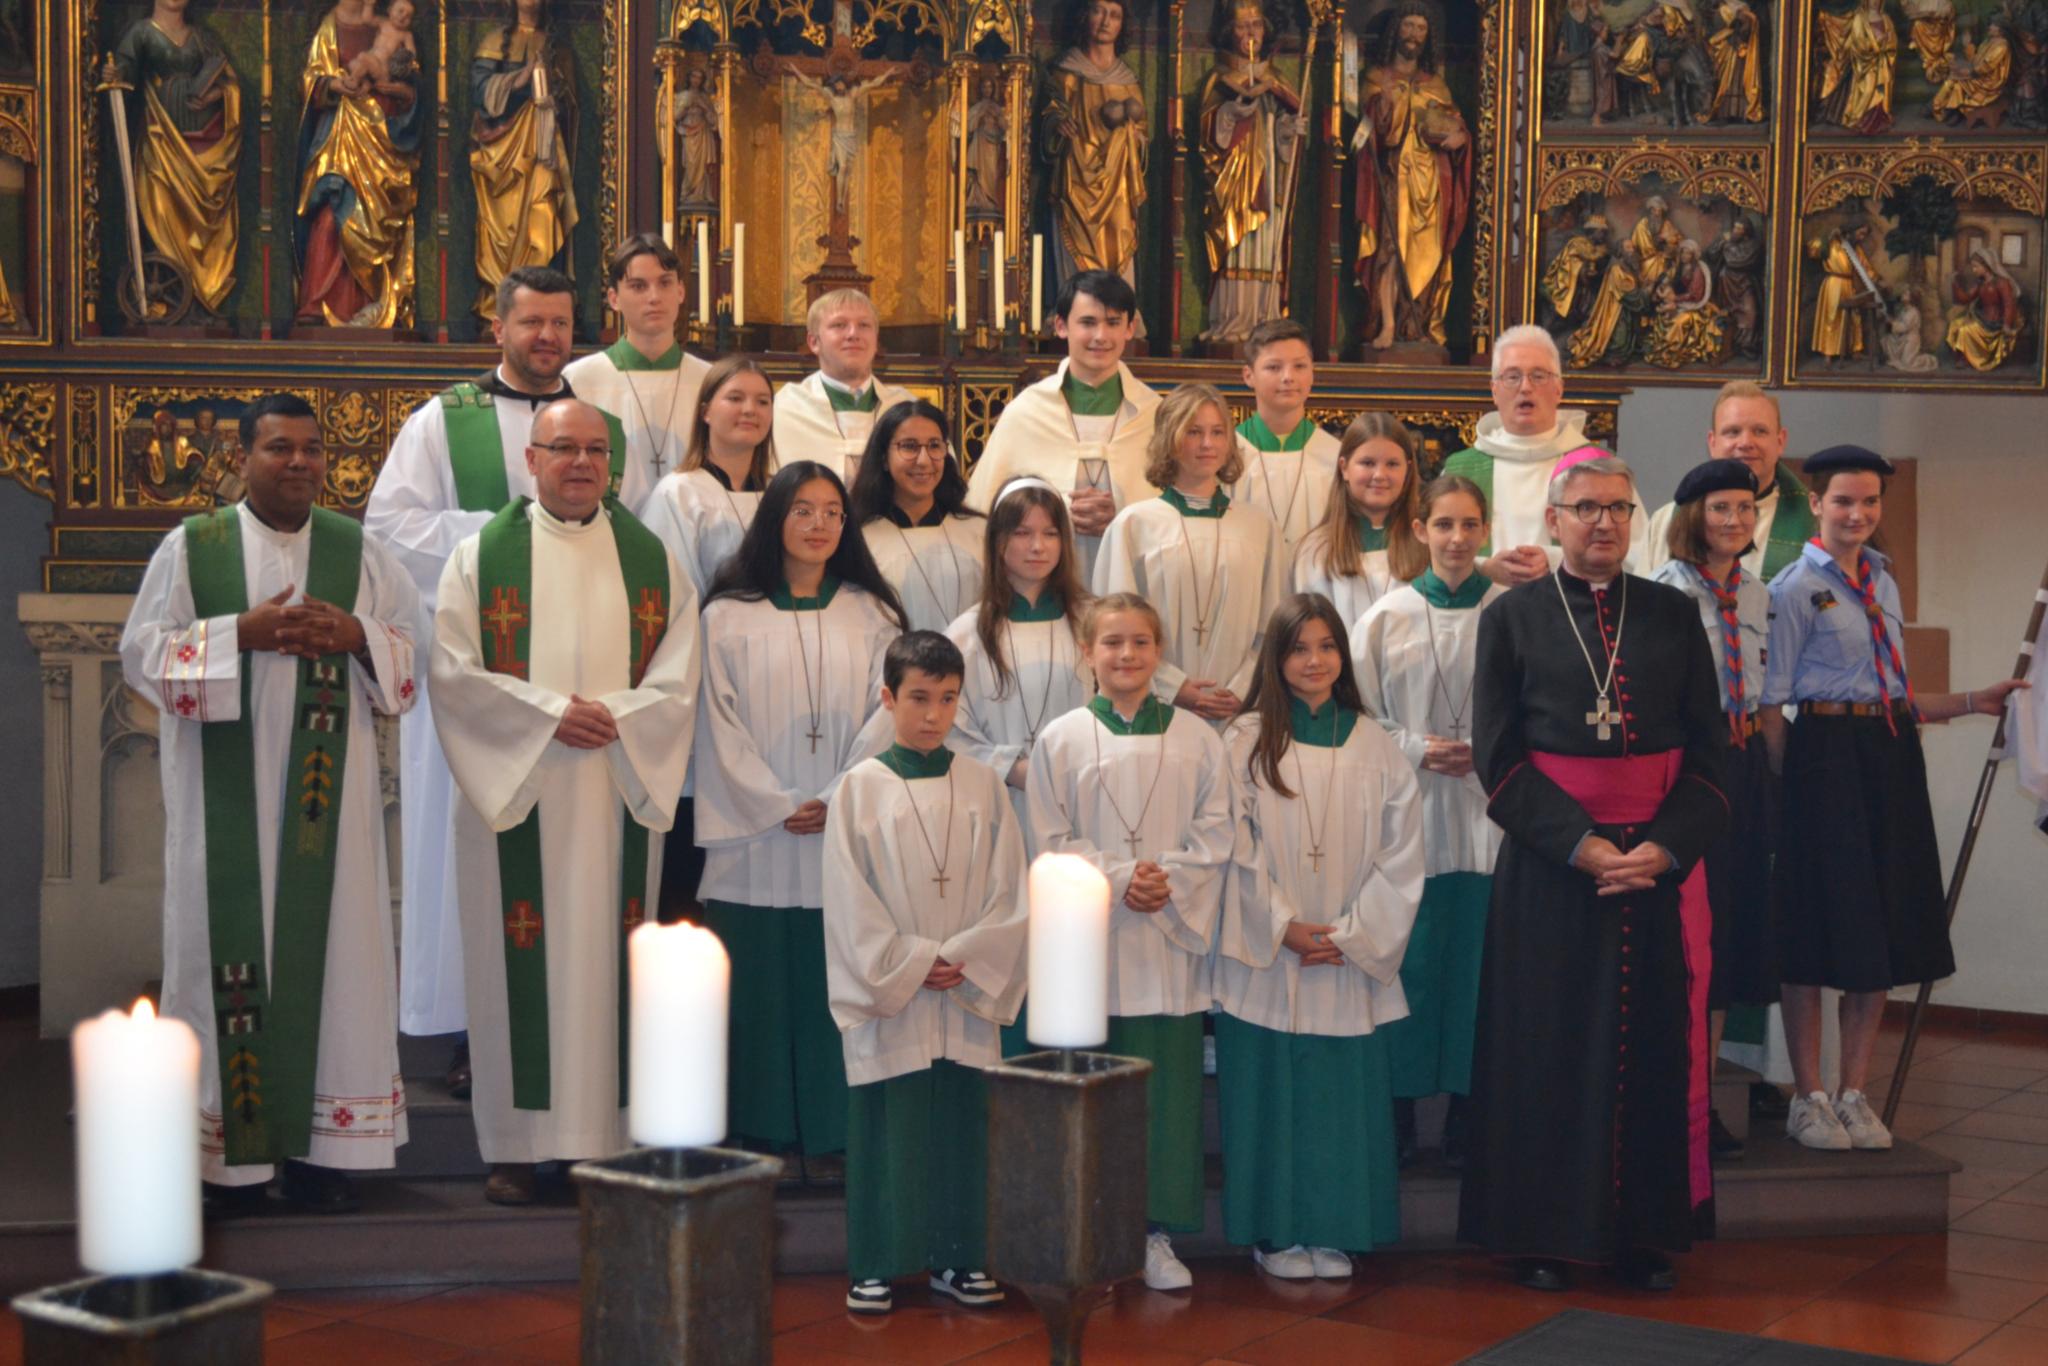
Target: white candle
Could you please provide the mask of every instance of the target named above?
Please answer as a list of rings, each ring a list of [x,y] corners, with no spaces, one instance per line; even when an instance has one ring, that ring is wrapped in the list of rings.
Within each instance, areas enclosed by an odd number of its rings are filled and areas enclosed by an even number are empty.
[[[1034,234],[1032,239],[1030,295],[1030,333],[1036,337],[1042,327],[1043,234]]]
[[[733,322],[735,327],[743,325],[746,321],[745,298],[745,223],[737,223],[734,230],[733,284]]]
[[[675,225],[672,219],[663,223],[663,239],[666,246],[673,252],[675,241]]]
[[[1076,855],[1045,854],[1033,862],[1029,874],[1027,1037],[1031,1043],[1047,1047],[1076,1048],[1100,1047],[1108,1040],[1108,975],[1110,884],[1100,871]]]
[[[726,1134],[728,1009],[731,968],[726,950],[714,932],[688,923],[664,926],[649,922],[635,930],[629,940],[630,982],[629,1134],[635,1143],[662,1148],[718,1144]]]
[[[197,1262],[202,1254],[201,1177],[198,1136],[200,1048],[195,1032],[182,1021],[158,1019],[146,998],[128,1015],[112,1010],[77,1025],[72,1036],[80,1262],[89,1272],[135,1277],[170,1272]]]
[[[964,331],[967,326],[967,262],[965,254],[965,235],[963,230],[956,229],[954,233],[955,285],[955,328]]]
[[[1003,230],[995,229],[993,236],[993,249],[994,277],[993,284],[994,310],[994,323],[998,330],[1006,330],[1006,266],[1005,235]]]
[[[713,324],[708,227],[708,221],[700,220],[697,226],[697,260],[699,307],[698,311],[701,322],[708,327]]]

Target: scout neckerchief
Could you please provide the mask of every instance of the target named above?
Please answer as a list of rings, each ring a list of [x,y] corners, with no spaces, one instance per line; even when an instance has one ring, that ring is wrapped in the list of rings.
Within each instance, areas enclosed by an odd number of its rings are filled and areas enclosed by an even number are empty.
[[[271,1163],[308,1154],[338,832],[338,808],[347,762],[351,681],[349,656],[339,653],[299,661],[285,783],[287,802],[278,840],[270,952],[266,954],[255,800],[258,783],[254,757],[250,651],[241,658],[241,712],[237,722],[210,722],[201,729],[210,960],[222,1099],[224,1159],[230,1165]],[[189,583],[200,619],[248,611],[238,509],[231,507],[185,521]],[[356,600],[362,552],[362,527],[348,517],[313,507],[305,593],[350,613]],[[266,786],[279,780],[272,772],[261,777]]]
[[[1911,684],[1896,644],[1892,639],[1876,592],[1871,557],[1867,551],[1859,550],[1856,575],[1852,578],[1843,571],[1818,536],[1809,543],[1829,554],[1829,564],[1859,596],[1870,625],[1875,671],[1888,729],[1896,736],[1896,725],[1892,711],[1890,691],[1885,678],[1886,661],[1904,689],[1908,709],[1917,721],[1920,717]]]
[[[650,459],[657,479],[664,475],[667,461],[666,450],[674,434],[673,422],[682,387],[680,372],[683,358],[681,347],[674,343],[658,358],[650,360],[625,336],[621,336],[605,353],[626,384],[653,448]],[[674,376],[668,408],[661,425],[655,425],[632,379],[633,372],[669,372]]]
[[[1722,622],[1723,668],[1728,698],[1727,713],[1734,747],[1747,748],[1743,723],[1747,715],[1745,696],[1738,592],[1743,572],[1739,559],[1732,564],[1725,584],[1717,581],[1701,564],[1693,564],[1693,570],[1714,598]]]
[[[1767,542],[1760,578],[1768,583],[1783,568],[1799,558],[1803,545],[1814,535],[1814,524],[1806,487],[1781,461],[1773,484],[1777,491],[1777,505]]]
[[[440,395],[459,510],[497,512],[510,501],[502,433],[496,414],[497,395],[470,380],[456,384]],[[618,418],[599,409],[606,423],[611,450],[610,469],[611,491],[616,496],[625,472],[626,451],[624,429]],[[560,391],[541,397],[541,403],[576,397],[566,383]]]
[[[541,852],[541,814],[538,802],[520,825],[497,836],[514,1107],[542,1111],[551,1106],[550,1011]],[[525,680],[529,674],[533,595],[531,501],[523,496],[502,509],[480,533],[478,552],[479,609],[486,669]],[[637,688],[667,628],[670,600],[666,550],[658,538],[608,497],[605,509],[615,543],[629,615],[627,638],[630,686]],[[628,997],[627,935],[643,921],[649,832],[626,810],[622,845],[618,953],[618,1103],[627,1103]]]

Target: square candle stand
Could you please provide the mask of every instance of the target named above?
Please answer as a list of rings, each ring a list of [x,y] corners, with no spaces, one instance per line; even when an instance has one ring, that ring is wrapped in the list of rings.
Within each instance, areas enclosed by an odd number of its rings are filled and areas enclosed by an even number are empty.
[[[23,1360],[29,1366],[254,1366],[264,1360],[263,1308],[272,1296],[272,1286],[255,1280],[197,1268],[150,1276],[94,1276],[15,1297],[11,1306],[22,1322]]]
[[[1022,1290],[1046,1321],[1053,1366],[1080,1362],[1084,1322],[1114,1282],[1142,1273],[1146,1235],[1148,1061],[1092,1052],[1061,1049],[1015,1056],[985,1070],[988,1099],[988,1217],[990,1274]]]
[[[579,1163],[570,1170],[581,1206],[581,1360],[585,1366],[636,1366],[656,1362],[685,1366],[718,1366],[769,1361],[775,1224],[774,1189],[783,1164],[774,1157],[715,1147],[634,1149],[615,1158]]]

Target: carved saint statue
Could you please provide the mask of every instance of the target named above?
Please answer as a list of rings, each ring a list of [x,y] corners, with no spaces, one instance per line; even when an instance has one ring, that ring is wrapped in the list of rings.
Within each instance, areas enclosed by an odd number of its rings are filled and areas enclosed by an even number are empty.
[[[1981,42],[1966,43],[1963,57],[1953,59],[1948,76],[1942,80],[1931,101],[1932,115],[1939,120],[1965,125],[2001,122],[2000,113],[2013,74],[2013,53],[2007,21],[1994,18],[1985,23]]]
[[[1299,95],[1282,80],[1272,64],[1269,26],[1260,0],[1231,0],[1219,7],[1212,37],[1218,60],[1203,81],[1200,94],[1199,145],[1209,187],[1204,232],[1213,285],[1203,340],[1242,341],[1257,324],[1282,314],[1287,237],[1295,206],[1296,164],[1307,139]]]
[[[849,209],[852,182],[859,164],[860,141],[857,103],[861,95],[886,83],[889,78],[887,72],[859,82],[837,72],[820,79],[794,70],[792,74],[797,83],[824,95],[830,108],[830,140],[828,158],[828,174],[832,184],[835,209],[843,211]]]
[[[1867,352],[1866,315],[1883,310],[1883,301],[1867,254],[1873,233],[1869,223],[1859,223],[1848,230],[1832,230],[1825,242],[1808,249],[1819,258],[1822,276],[1816,299],[1811,347],[1832,366]]]
[[[513,0],[508,21],[486,33],[470,60],[470,83],[473,106],[470,164],[476,199],[475,250],[478,289],[472,312],[486,320],[496,317],[496,285],[510,272],[523,267],[565,264],[578,213],[571,174],[576,108],[575,70],[568,43],[551,28],[546,0]]]
[[[2014,353],[2022,326],[2020,286],[1985,246],[1972,246],[1965,269],[1951,282],[1956,307],[1951,313],[1946,338],[1957,368],[1972,367],[1980,371],[1994,370]]]
[[[718,107],[707,90],[707,74],[699,67],[684,71],[682,88],[676,93],[673,115],[678,144],[677,193],[681,207],[704,208],[715,204],[718,187],[718,169],[721,155]]]
[[[1713,71],[1714,91],[1701,121],[1761,123],[1767,115],[1763,96],[1761,22],[1749,0],[1723,0],[1712,9],[1714,21],[1718,26],[1706,37],[1705,48]]]
[[[1619,366],[1636,356],[1641,329],[1660,301],[1660,287],[1676,259],[1684,235],[1670,220],[1668,203],[1661,195],[1652,195],[1643,201],[1643,210],[1625,242],[1610,259],[1585,321],[1571,336],[1564,348],[1570,365],[1581,368],[1598,362]]]
[[[1145,174],[1149,144],[1146,110],[1138,77],[1119,55],[1131,40],[1131,16],[1123,0],[1069,0],[1062,24],[1063,51],[1050,70],[1041,144],[1051,163],[1050,194],[1055,222],[1054,256],[1061,279],[1084,270],[1108,270],[1134,281],[1139,210],[1146,201]]]
[[[966,171],[966,206],[969,218],[994,217],[1002,214],[1008,139],[1007,117],[996,78],[985,75],[977,80],[975,98],[966,111],[967,166]],[[952,139],[957,142],[961,132],[957,111],[948,122]]]
[[[1825,55],[1820,84],[1820,110],[1822,119],[1865,135],[1878,135],[1890,128],[1899,39],[1882,0],[1859,0],[1856,8],[1848,14],[1817,12],[1814,16]]]
[[[1957,29],[1954,0],[1901,0],[1901,7],[1909,25],[1908,36],[1919,57],[1923,72],[1930,85],[1938,86],[1949,74]]]
[[[379,21],[372,0],[339,0],[317,26],[302,79],[303,114],[300,126],[294,241],[297,264],[296,319],[305,323],[382,328],[408,327],[415,320],[415,220],[420,139],[424,125],[424,79],[416,63],[385,61],[383,79],[367,67],[353,72],[351,66],[385,37],[388,21]]]
[[[1440,73],[1436,36],[1427,9],[1415,0],[1404,0],[1389,15],[1361,81],[1359,124],[1352,143],[1356,156],[1356,202],[1360,236],[1356,256],[1356,276],[1366,295],[1368,346],[1382,350],[1402,341],[1446,342],[1445,316],[1450,296],[1453,252],[1466,229],[1471,200],[1472,152],[1468,127]]]
[[[129,26],[102,72],[103,82],[140,93],[141,129],[136,145],[135,190],[141,227],[154,251],[171,261],[189,284],[194,299],[209,312],[217,314],[233,285],[238,232],[237,178],[243,128],[241,91],[236,73],[218,39],[186,17],[190,0],[157,0],[150,16]]]

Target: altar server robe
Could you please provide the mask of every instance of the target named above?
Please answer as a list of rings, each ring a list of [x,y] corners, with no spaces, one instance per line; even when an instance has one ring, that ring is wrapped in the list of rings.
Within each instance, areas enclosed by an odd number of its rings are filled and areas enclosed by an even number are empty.
[[[1015,1021],[1024,992],[1024,942],[1028,914],[1022,834],[997,774],[966,755],[953,754],[948,776],[901,777],[878,757],[858,763],[843,779],[829,811],[824,839],[824,925],[831,1012],[841,1031],[848,1084],[858,1086],[920,1070],[943,1059],[980,1069],[1000,1061],[999,1026]],[[922,983],[938,957],[961,967],[965,982],[948,991],[923,990]],[[933,850],[944,859],[948,880],[940,888]]]
[[[916,398],[908,389],[871,377],[877,400],[871,411],[835,410],[828,395],[828,380],[816,370],[799,382],[782,385],[775,394],[773,430],[778,458],[785,464],[805,459],[827,466],[850,487],[876,420],[893,405]]]
[[[1268,514],[1279,530],[1285,551],[1291,556],[1311,530],[1321,524],[1333,492],[1341,442],[1322,427],[1314,423],[1305,449],[1263,452],[1240,432],[1235,437],[1244,470],[1230,492],[1239,506],[1256,507]]]
[[[1354,575],[1337,576],[1329,573],[1323,561],[1323,533],[1319,530],[1311,533],[1294,548],[1291,571],[1291,591],[1299,593],[1320,593],[1331,601],[1349,630],[1354,631],[1362,618],[1373,605],[1398,585],[1388,561],[1388,551],[1381,549],[1361,552],[1361,573]]]
[[[1028,758],[1039,732],[1055,719],[1087,703],[1093,692],[1093,675],[1083,658],[1074,630],[1063,614],[1050,620],[1006,621],[1000,635],[1011,674],[1010,686],[999,695],[1000,679],[976,629],[977,609],[969,609],[956,618],[945,633],[963,653],[965,675],[950,745],[994,769],[1003,782],[1021,826],[1027,854],[1033,858],[1042,850],[1030,822],[1026,788],[1008,785],[1008,774],[1020,758]]]
[[[882,574],[898,592],[912,629],[944,632],[957,615],[978,603],[983,585],[985,519],[976,515],[942,515],[910,528],[887,516],[871,519],[862,528],[866,544]]]
[[[619,420],[626,440],[625,466],[616,491],[621,504],[638,516],[658,482],[676,470],[688,446],[703,377],[710,368],[707,362],[676,347],[658,361],[649,361],[623,336],[609,348],[579,358],[564,368],[563,377],[579,396]]]
[[[627,815],[653,833],[670,828],[689,758],[699,679],[695,594],[670,557],[667,629],[636,687],[631,685],[627,643],[632,624],[608,511],[583,524],[563,522],[533,503],[530,656],[527,679],[486,668],[480,615],[478,537],[465,538],[451,558],[438,597],[432,679],[441,701],[435,723],[461,794],[455,825],[474,1086],[473,1113],[484,1160],[513,1163],[609,1156],[625,1145],[617,1044],[621,918],[621,855]],[[549,1007],[550,1106],[543,1110],[514,1108],[498,835],[520,825],[538,807]],[[620,738],[598,750],[572,748],[554,737],[572,693],[607,707]],[[658,906],[662,840],[650,837],[643,905]]]
[[[254,812],[266,949],[273,950],[278,851],[292,735],[297,723],[298,656],[241,652],[234,617],[198,619],[190,585],[184,527],[170,531],[154,553],[123,633],[120,650],[125,681],[161,709],[158,727],[166,838],[162,1014],[187,1022],[200,1037],[200,1146],[204,1179],[226,1185],[270,1180],[271,1165],[225,1165],[207,885],[203,751],[205,724],[241,718],[243,680],[248,678],[255,774]],[[354,614],[365,631],[367,659],[348,664],[350,706],[314,1082],[314,1112],[308,1161],[324,1166],[359,1170],[391,1167],[408,1134],[396,1036],[396,984],[374,712],[404,714],[418,696],[413,636],[418,596],[401,566],[387,549],[365,537]],[[267,526],[243,504],[238,511],[247,601],[254,605],[307,580],[311,524],[289,534]]]
[[[637,515],[664,543],[690,578],[701,601],[718,571],[737,550],[759,506],[761,492],[729,490],[717,475],[706,467],[664,475]]]

